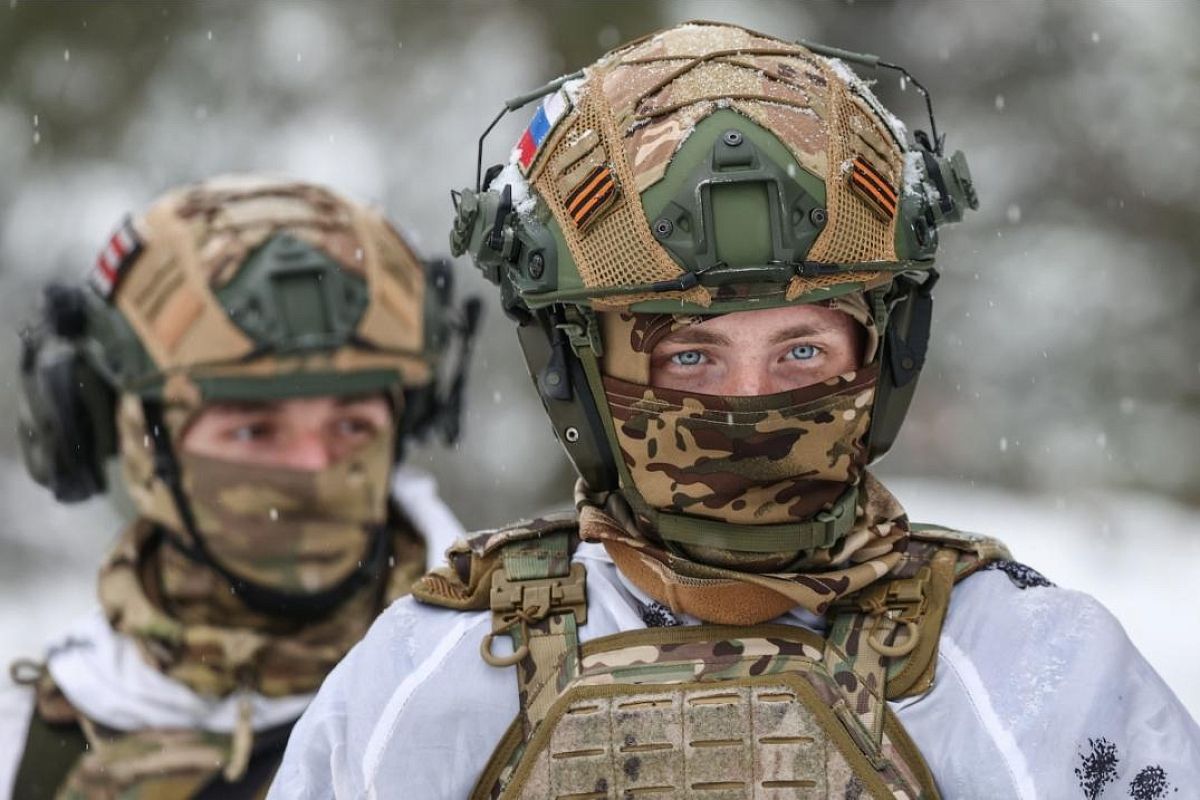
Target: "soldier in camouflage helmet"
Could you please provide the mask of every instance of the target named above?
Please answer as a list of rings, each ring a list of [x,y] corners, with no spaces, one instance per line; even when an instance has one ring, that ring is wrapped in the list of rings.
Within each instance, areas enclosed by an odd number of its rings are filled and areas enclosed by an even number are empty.
[[[844,62],[893,69],[877,59],[713,23],[694,22],[621,46],[584,71],[510,103],[540,102],[510,161],[458,195],[452,240],[500,288],[546,410],[579,475],[575,511],[480,533],[450,549],[448,565],[424,577],[341,665],[298,725],[273,788],[273,797],[574,798],[1072,797],[1096,781],[1078,755],[1098,740],[1121,750],[1106,778],[1129,786],[1151,767],[1167,787],[1199,786],[1200,731],[1102,607],[1090,598],[1051,587],[993,539],[915,523],[867,467],[892,446],[924,360],[940,229],[977,204],[964,156],[946,155],[937,132],[909,134]]]
[[[444,262],[423,263],[382,215],[317,185],[255,176],[227,176],[173,190],[121,226],[98,258],[87,287],[50,287],[44,325],[26,333],[22,378],[22,437],[31,473],[66,502],[104,491],[107,457],[119,454],[123,484],[139,513],[100,568],[101,611],[73,627],[42,663],[18,663],[12,676],[23,685],[27,713],[6,718],[0,782],[18,798],[120,798],[255,797],[264,794],[292,725],[326,675],[389,603],[406,592],[434,557],[463,531],[426,474],[399,465],[405,443],[436,429],[455,438],[464,349],[455,380],[448,348],[475,315],[453,312]]]

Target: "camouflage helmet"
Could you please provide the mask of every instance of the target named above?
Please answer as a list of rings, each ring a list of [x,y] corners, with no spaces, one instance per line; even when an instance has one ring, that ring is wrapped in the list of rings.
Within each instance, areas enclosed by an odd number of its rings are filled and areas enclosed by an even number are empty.
[[[504,307],[518,322],[522,347],[557,434],[584,480],[594,489],[631,491],[599,373],[604,341],[597,312],[609,310],[703,316],[860,296],[880,341],[869,366],[880,371],[868,438],[872,458],[889,450],[912,396],[927,342],[938,228],[978,204],[962,152],[946,157],[930,116],[932,135],[908,132],[845,63],[904,70],[871,57],[805,42],[788,42],[724,23],[686,23],[619,47],[588,68],[505,104],[508,111],[538,99],[539,105],[507,164],[492,168],[475,189],[454,193],[457,215],[450,242],[454,253],[469,252],[484,275],[501,286]]]
[[[381,214],[325,188],[296,180],[233,174],[168,191],[139,216],[126,218],[101,252],[89,276],[90,288],[53,286],[47,290],[46,325],[27,330],[22,378],[21,436],[31,473],[64,500],[82,499],[104,488],[103,460],[116,451],[116,399],[154,402],[167,409],[171,434],[180,434],[180,421],[210,400],[276,400],[296,396],[386,393],[402,411],[402,432],[419,434],[439,424],[451,436],[457,430],[457,393],[436,386],[440,366],[457,323],[449,307],[449,274],[444,262],[424,263]],[[55,381],[75,388],[63,402],[73,406],[54,412]]]

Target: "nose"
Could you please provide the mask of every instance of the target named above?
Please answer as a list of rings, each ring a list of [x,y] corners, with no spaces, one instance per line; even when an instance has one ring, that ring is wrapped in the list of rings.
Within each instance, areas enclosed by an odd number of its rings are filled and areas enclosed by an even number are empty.
[[[758,359],[746,359],[736,361],[727,376],[720,393],[731,396],[755,396],[774,393],[776,382],[765,363]]]
[[[297,435],[289,441],[288,446],[280,455],[282,465],[293,468],[314,471],[323,469],[333,462],[334,456],[328,443],[323,436],[316,432],[305,432]]]

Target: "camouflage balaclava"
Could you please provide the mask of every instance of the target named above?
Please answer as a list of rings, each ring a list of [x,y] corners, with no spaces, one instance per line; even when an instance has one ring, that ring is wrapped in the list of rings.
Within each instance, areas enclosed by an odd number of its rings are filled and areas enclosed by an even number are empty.
[[[810,517],[836,502],[848,485],[855,485],[867,461],[865,438],[879,365],[873,363],[876,339],[875,328],[861,293],[832,300],[828,305],[852,317],[869,335],[862,369],[807,387],[766,396],[740,397],[713,396],[651,386],[650,355],[662,338],[683,327],[702,324],[709,316],[607,312],[600,314],[605,352],[602,362],[603,385],[621,454],[638,493],[653,509],[746,525],[772,525]]]
[[[318,470],[260,465],[193,453],[180,444],[177,448],[181,480],[194,526],[211,558],[233,574],[252,584],[295,595],[327,591],[346,579],[384,543],[377,540],[387,521],[389,489],[394,464],[396,431],[393,424],[346,456]],[[154,472],[154,445],[145,429],[141,404],[128,399],[121,405],[120,436],[125,483],[143,518],[158,524],[178,537],[174,554],[163,559],[163,588],[168,599],[176,586],[191,584],[190,571],[212,569],[204,560],[187,551],[184,525],[175,502],[160,502],[160,478]],[[215,619],[236,620],[241,616],[223,601],[207,611]],[[205,605],[189,594],[187,603],[194,617],[203,613]]]

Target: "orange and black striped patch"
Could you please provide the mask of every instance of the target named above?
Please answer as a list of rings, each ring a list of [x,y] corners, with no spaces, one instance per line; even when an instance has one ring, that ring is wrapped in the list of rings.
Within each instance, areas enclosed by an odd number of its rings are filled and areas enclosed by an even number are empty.
[[[860,197],[878,214],[886,221],[893,219],[897,210],[898,196],[895,189],[863,156],[855,156],[849,175],[851,189]]]
[[[578,227],[583,228],[598,217],[601,211],[610,206],[619,191],[611,166],[604,164],[592,170],[576,188],[572,190],[565,200],[567,211]]]

